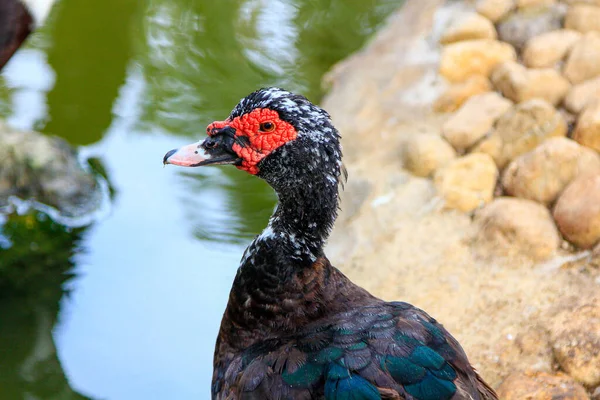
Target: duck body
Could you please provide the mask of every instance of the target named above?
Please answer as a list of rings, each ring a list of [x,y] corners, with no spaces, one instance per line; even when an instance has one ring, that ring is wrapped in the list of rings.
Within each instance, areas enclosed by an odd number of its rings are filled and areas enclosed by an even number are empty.
[[[329,262],[322,249],[337,216],[339,200],[339,183],[345,178],[338,132],[333,126],[327,113],[304,98],[278,88],[266,88],[255,92],[240,101],[226,120],[210,124],[207,129],[209,137],[203,142],[168,152],[163,162],[183,166],[232,164],[267,181],[275,190],[279,199],[278,205],[266,228],[246,249],[232,287],[216,343],[211,394],[214,400],[263,399],[271,400],[294,399],[361,400],[393,399],[412,400],[489,400],[498,398],[471,366],[459,343],[438,323],[423,311],[403,302],[384,302],[353,283]]]

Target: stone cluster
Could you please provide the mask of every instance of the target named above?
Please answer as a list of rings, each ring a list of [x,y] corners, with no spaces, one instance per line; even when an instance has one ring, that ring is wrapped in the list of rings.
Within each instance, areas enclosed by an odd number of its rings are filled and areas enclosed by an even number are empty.
[[[449,84],[434,104],[435,111],[447,117],[439,132],[413,136],[407,141],[404,153],[405,167],[417,176],[431,177],[446,208],[474,213],[481,226],[481,239],[492,243],[497,250],[519,247],[525,255],[541,261],[552,257],[566,240],[572,248],[591,249],[600,244],[600,0],[477,0],[473,9],[450,21],[440,39],[441,53],[439,73]]]
[[[407,140],[404,155],[405,167],[415,175],[431,178],[445,208],[472,213],[479,230],[476,238],[501,255],[516,252],[538,261],[549,260],[562,247],[573,249],[594,249],[592,254],[600,254],[600,0],[477,0],[473,10],[462,14],[448,25],[440,40],[442,46],[439,73],[449,84],[434,104],[434,111],[446,117],[439,132],[412,136]],[[531,370],[515,371],[497,389],[501,399],[600,399],[600,302],[589,302],[578,306],[560,309],[552,320],[531,338],[517,336],[518,348],[531,358]]]

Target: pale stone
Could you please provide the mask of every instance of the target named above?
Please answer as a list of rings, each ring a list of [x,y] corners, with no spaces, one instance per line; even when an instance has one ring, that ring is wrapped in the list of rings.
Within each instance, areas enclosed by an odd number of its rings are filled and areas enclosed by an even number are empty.
[[[496,199],[475,214],[475,220],[479,226],[478,240],[486,241],[494,251],[501,253],[511,250],[516,251],[535,260],[543,260],[552,256],[558,248],[560,239],[557,229],[547,208],[533,201],[509,197],[502,197]]]
[[[516,60],[516,53],[514,48],[508,44],[493,40],[480,39],[476,40],[463,41],[446,45],[442,51],[440,66],[440,74],[450,81],[455,82],[463,81],[474,75],[482,75],[488,77],[496,65],[505,61]]]
[[[437,171],[434,178],[434,184],[440,196],[444,199],[446,208],[459,210],[464,212],[468,212],[484,205],[492,200],[498,174],[498,171],[492,158],[486,154],[476,153],[452,161]]]
[[[565,20],[565,28],[585,33],[592,31],[600,31],[600,6],[589,5],[585,4],[578,4],[569,8]]]
[[[581,4],[589,4],[593,5],[600,6],[600,0],[561,0],[565,3],[570,5]]]
[[[596,32],[590,32],[583,36],[583,38],[574,45],[567,59],[564,69],[564,74],[572,83],[576,84],[593,78],[600,75],[600,33]]]
[[[563,29],[555,31],[548,32],[532,38],[528,41],[523,51],[522,57],[525,64],[531,68],[539,68],[552,67],[558,62],[562,61],[578,40],[581,40],[581,33],[572,30]]]
[[[519,11],[510,15],[498,23],[497,28],[498,37],[503,41],[512,45],[519,50],[532,38],[547,32],[554,31],[562,28],[563,11],[560,7],[555,6],[551,7],[533,8]]]
[[[463,152],[471,147],[491,130],[495,121],[511,107],[512,103],[495,92],[491,92],[471,97],[451,118],[450,117],[442,127],[442,134],[457,151]]]
[[[570,88],[570,83],[555,70],[551,68],[539,69],[529,69],[515,62],[509,61],[501,64],[496,67],[492,73],[491,80],[496,89],[500,91],[504,96],[518,103],[536,98],[544,99],[555,105],[559,104],[565,96]]]
[[[423,177],[429,176],[436,170],[456,157],[456,153],[450,144],[438,135],[434,134],[417,134],[408,138],[404,148],[404,166],[415,175]]]
[[[562,369],[577,381],[589,387],[600,385],[600,303],[596,300],[572,309],[567,309],[557,314],[553,322],[551,332],[551,341],[555,357]]]
[[[590,400],[584,387],[567,375],[562,373],[552,374],[544,372],[514,372],[505,379],[496,392],[501,400]]]
[[[600,241],[600,174],[596,174],[591,173],[581,175],[570,183],[559,197],[554,208],[553,214],[560,231],[567,240],[581,248],[591,248]]]
[[[590,105],[596,101],[600,101],[600,76],[573,86],[565,98],[564,103],[566,109],[571,112],[577,114],[581,113],[588,105]]]
[[[476,11],[493,22],[495,23],[510,13],[514,9],[516,5],[514,0],[479,0],[476,4]]]
[[[453,84],[437,99],[433,106],[434,110],[437,112],[454,112],[467,101],[470,97],[491,91],[492,87],[488,78],[480,75],[474,75],[466,80],[466,81]]]
[[[517,2],[517,7],[520,9],[524,9],[534,7],[541,7],[548,6],[556,4],[557,0],[516,0]]]
[[[600,173],[600,155],[594,151],[579,145],[575,141],[562,137],[558,137],[549,139],[531,151],[518,157],[509,164],[502,174],[502,184],[507,194],[517,197],[533,200],[546,205],[552,204],[568,184],[579,175],[593,171]]]
[[[585,108],[580,116],[573,134],[573,139],[583,145],[591,148],[597,151],[600,151],[600,101],[596,101]]]
[[[488,19],[477,13],[468,13],[454,21],[445,31],[440,40],[441,44],[447,44],[460,41],[479,39],[496,39],[497,35],[496,30],[492,22]]]
[[[547,102],[540,99],[533,99],[522,103],[518,104],[502,116],[497,121],[493,135],[498,135],[502,144],[500,153],[495,160],[498,166],[502,169],[512,160],[520,155],[532,150],[549,137],[565,136],[567,132],[567,125],[564,117]]]

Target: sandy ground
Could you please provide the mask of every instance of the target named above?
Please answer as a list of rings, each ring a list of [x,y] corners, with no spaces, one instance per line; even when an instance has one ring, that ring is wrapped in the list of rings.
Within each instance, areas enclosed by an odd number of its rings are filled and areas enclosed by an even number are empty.
[[[323,104],[342,133],[349,180],[343,195],[342,212],[328,247],[328,258],[355,281],[383,299],[407,301],[425,310],[445,325],[463,345],[473,363],[492,386],[497,387],[510,371],[530,369],[551,371],[555,367],[545,332],[557,310],[587,301],[600,291],[600,279],[598,269],[583,262],[566,263],[573,255],[566,252],[543,265],[509,254],[502,258],[491,256],[477,241],[477,227],[465,213],[442,211],[431,180],[411,176],[402,167],[402,145],[407,136],[439,131],[445,117],[431,112],[431,104],[446,84],[437,75],[439,29],[451,15],[466,6],[462,1],[445,3],[440,0],[409,0],[363,50],[336,66],[325,80],[332,87]]]

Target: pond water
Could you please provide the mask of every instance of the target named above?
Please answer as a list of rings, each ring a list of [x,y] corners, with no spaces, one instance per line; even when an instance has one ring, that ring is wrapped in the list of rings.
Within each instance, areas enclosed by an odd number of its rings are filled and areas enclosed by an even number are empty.
[[[317,103],[322,95],[320,78],[334,63],[359,48],[392,10],[399,6],[400,0],[85,0],[60,0],[53,9],[47,23],[7,65],[0,78],[0,116],[16,127],[64,137],[97,166],[110,187],[110,208],[83,227],[66,227],[35,211],[0,215],[0,400],[31,399],[208,399],[214,343],[230,287],[245,245],[263,228],[275,204],[275,196],[263,182],[233,168],[188,170],[161,167],[162,156],[170,149],[199,139],[210,121],[224,118],[241,97],[262,86],[276,85],[302,93]]]

